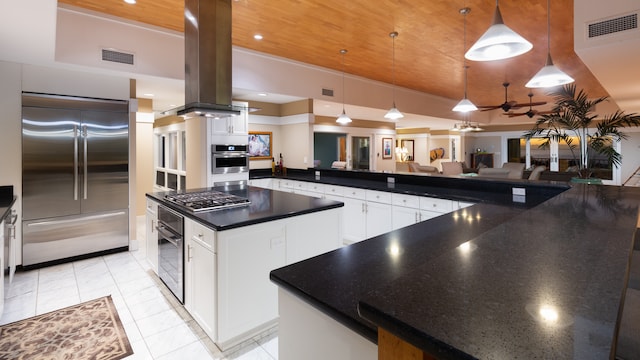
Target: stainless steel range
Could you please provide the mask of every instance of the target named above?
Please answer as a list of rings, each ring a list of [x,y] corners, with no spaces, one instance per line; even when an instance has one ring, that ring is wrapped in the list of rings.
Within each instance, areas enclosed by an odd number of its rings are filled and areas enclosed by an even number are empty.
[[[209,191],[174,194],[165,195],[165,199],[171,202],[187,209],[193,212],[198,212],[222,209],[249,205],[250,202],[248,198],[243,197],[218,191],[211,190]]]

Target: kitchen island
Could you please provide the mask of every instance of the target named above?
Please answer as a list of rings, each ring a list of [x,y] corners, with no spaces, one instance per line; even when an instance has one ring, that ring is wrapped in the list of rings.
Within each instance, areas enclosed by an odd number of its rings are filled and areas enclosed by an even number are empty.
[[[271,279],[280,286],[279,352],[281,360],[295,359],[305,354],[305,359],[385,359],[402,358],[397,349],[411,348],[417,358],[471,359],[546,358],[608,359],[615,353],[618,320],[622,311],[628,275],[628,265],[637,225],[640,189],[609,186],[576,185],[554,194],[546,193],[546,200],[521,203],[498,191],[493,195],[470,190],[478,186],[477,180],[450,179],[459,186],[464,197],[480,200],[476,205],[360,242],[271,272]],[[535,184],[527,183],[527,197],[535,194]],[[402,183],[396,179],[394,188],[402,187]],[[498,187],[510,182],[497,181]],[[526,183],[510,184],[518,188]]]
[[[250,203],[241,206],[194,212],[168,200],[165,195],[175,195],[175,192],[157,192],[147,194],[147,256],[154,271],[162,276],[158,269],[162,267],[163,255],[158,250],[159,238],[157,230],[159,207],[167,208],[184,218],[184,254],[178,255],[184,259],[184,306],[211,339],[224,351],[276,325],[278,316],[277,301],[277,287],[269,281],[269,272],[274,269],[333,250],[341,246],[341,228],[342,202],[320,199],[250,186],[229,186],[203,189],[192,189],[181,193],[225,193],[248,199]]]

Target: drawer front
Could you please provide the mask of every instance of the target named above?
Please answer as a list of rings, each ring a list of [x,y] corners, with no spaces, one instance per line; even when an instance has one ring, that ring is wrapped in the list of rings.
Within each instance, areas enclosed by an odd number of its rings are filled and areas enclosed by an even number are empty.
[[[453,202],[450,200],[433,198],[423,197],[420,200],[420,209],[430,211],[438,212],[443,213],[447,213],[453,211]]]
[[[383,203],[387,204],[391,204],[392,193],[370,190],[366,190],[366,199],[367,201]]]
[[[331,195],[340,196],[344,195],[345,191],[347,191],[350,189],[341,186],[333,185],[326,185],[325,188],[325,194]]]
[[[365,191],[364,189],[354,188],[345,188],[345,190],[343,194],[343,196],[350,198],[356,199],[365,200]]]
[[[146,210],[155,215],[157,212],[157,207],[158,203],[152,200],[148,199],[146,201]]]
[[[198,242],[212,251],[216,252],[215,232],[211,229],[198,223],[193,221],[188,221],[191,223],[193,240]]]
[[[307,190],[312,192],[319,193],[325,193],[325,186],[324,184],[312,183],[308,183],[307,188]]]
[[[417,196],[393,193],[392,196],[392,204],[395,206],[400,206],[418,209],[420,206],[420,198]]]

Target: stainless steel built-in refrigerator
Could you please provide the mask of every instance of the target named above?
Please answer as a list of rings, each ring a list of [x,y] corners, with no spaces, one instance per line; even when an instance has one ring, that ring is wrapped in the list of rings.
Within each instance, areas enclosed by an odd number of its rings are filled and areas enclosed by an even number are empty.
[[[128,122],[129,110],[127,101],[78,98],[27,93],[23,93],[22,100],[23,258],[23,265],[27,266],[94,253],[128,247]]]

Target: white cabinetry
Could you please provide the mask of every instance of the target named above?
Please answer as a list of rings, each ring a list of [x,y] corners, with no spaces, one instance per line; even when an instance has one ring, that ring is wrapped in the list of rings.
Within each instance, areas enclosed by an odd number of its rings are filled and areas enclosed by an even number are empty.
[[[365,190],[356,188],[343,188],[344,190],[342,196],[338,201],[342,201],[344,204],[344,230],[343,235],[344,241],[349,243],[363,240],[367,238],[366,229],[366,209]]]
[[[259,179],[253,179],[249,180],[249,185],[268,189],[273,189],[273,180],[275,179],[269,178],[261,178]]]
[[[365,208],[366,218],[366,237],[369,238],[388,232],[392,230],[392,220],[391,193],[371,190],[366,190],[366,204]]]
[[[286,264],[286,230],[283,222],[277,221],[218,232],[218,286],[220,290],[218,298],[218,335],[216,343],[223,348],[228,344],[235,342],[237,336],[256,330],[276,321],[278,315],[277,302],[277,288],[269,279],[269,272]]]
[[[216,119],[212,119],[211,126],[211,132],[214,137],[218,135],[248,135],[248,110],[243,110],[240,115],[226,118]],[[233,102],[233,105],[248,108],[248,103],[246,102]],[[245,142],[248,141],[248,138],[244,138]],[[213,142],[217,144],[217,141]]]
[[[211,339],[217,339],[216,314],[216,273],[215,232],[208,228],[186,217],[184,222],[185,252],[185,307],[200,326]]]
[[[157,226],[157,213],[158,203],[147,198],[146,203],[146,241],[145,241],[147,261],[148,261],[153,271],[157,274],[158,272],[158,238],[156,226]]]
[[[420,198],[417,196],[393,193],[392,196],[392,226],[394,230],[417,223],[421,221]]]
[[[240,114],[242,115],[219,119],[214,119],[212,122],[212,135],[248,135],[248,126],[247,115],[244,111]]]
[[[422,210],[423,220],[425,220],[439,216],[445,213],[448,213],[458,209],[456,203],[456,209],[454,209],[454,201],[443,199],[424,197],[420,197],[420,209]]]

